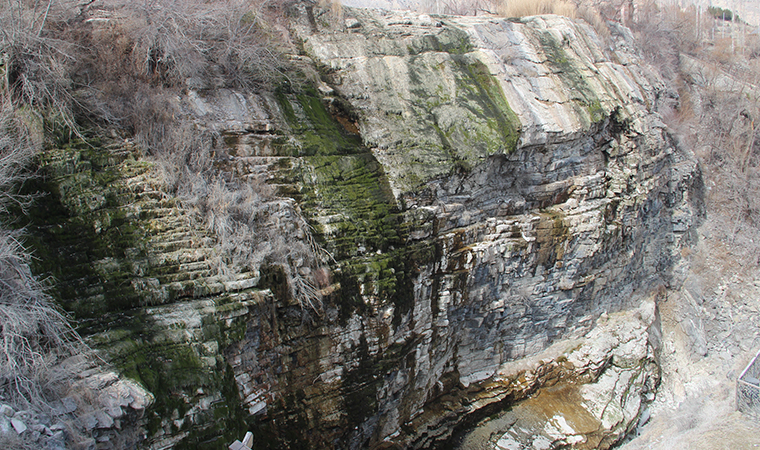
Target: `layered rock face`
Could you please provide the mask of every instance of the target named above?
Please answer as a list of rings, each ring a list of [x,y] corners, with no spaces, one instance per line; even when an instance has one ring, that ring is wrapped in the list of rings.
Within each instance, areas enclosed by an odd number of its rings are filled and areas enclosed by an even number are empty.
[[[257,95],[217,89],[191,91],[179,101],[200,127],[216,129],[224,138],[216,151],[219,167],[254,183],[269,182],[304,213],[321,245],[332,254],[331,281],[319,310],[302,310],[288,298],[276,269],[221,275],[211,270],[212,247],[182,214],[182,205],[156,190],[151,169],[128,151],[103,149],[108,158],[85,149],[63,149],[44,160],[47,169],[55,186],[59,224],[35,228],[55,262],[72,254],[72,239],[57,245],[78,226],[94,236],[92,252],[81,251],[81,269],[58,272],[60,298],[80,315],[89,315],[94,339],[157,396],[148,431],[152,445],[223,445],[229,434],[253,428],[257,446],[302,445],[312,448],[427,448],[465,443],[478,420],[540,392],[549,398],[558,395],[586,412],[560,420],[527,403],[518,420],[544,431],[521,434],[504,426],[493,447],[533,442],[604,448],[621,438],[633,425],[659,379],[655,362],[657,318],[652,289],[669,280],[669,271],[699,217],[699,173],[689,154],[675,145],[654,111],[663,87],[638,64],[627,29],[617,28],[603,41],[590,27],[555,15],[522,19],[434,17],[345,8],[342,20],[301,3],[290,14],[293,37],[302,43],[301,60],[318,68],[323,78],[316,88]],[[111,175],[106,192],[81,181],[95,165]],[[66,192],[93,193],[75,205]]]
[[[413,305],[396,323],[386,318],[389,336],[368,349],[383,358],[383,341],[393,344],[415,343],[414,357],[387,373],[379,394],[377,431],[365,438],[432,444],[435,433],[418,422],[406,432],[404,424],[432,409],[439,418],[448,408],[429,401],[452,387],[492,382],[503,364],[540,352],[550,344],[589,328],[599,313],[634,307],[649,287],[667,281],[674,255],[698,211],[698,175],[693,161],[675,147],[657,116],[651,113],[661,88],[636,62],[626,29],[613,29],[614,52],[609,50],[589,27],[556,16],[536,17],[516,21],[488,18],[438,18],[382,12],[349,11],[343,28],[328,27],[329,18],[304,11],[299,32],[306,53],[328,68],[324,80],[356,108],[358,130],[385,171],[393,194],[403,207],[403,222],[412,224],[405,245],[433,249],[432,255],[414,260]],[[403,311],[403,305],[387,303],[381,292],[364,290],[363,301],[383,310]],[[326,224],[336,219],[331,216],[317,219]],[[402,397],[408,406],[399,408],[397,399]]]

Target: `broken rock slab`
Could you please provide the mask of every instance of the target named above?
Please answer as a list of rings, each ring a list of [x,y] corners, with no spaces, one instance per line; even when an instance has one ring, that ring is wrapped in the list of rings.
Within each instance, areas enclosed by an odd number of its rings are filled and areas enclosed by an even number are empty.
[[[27,429],[27,428],[26,424],[22,421],[18,419],[14,418],[11,419],[11,424],[16,433],[20,435],[20,434],[24,433]]]

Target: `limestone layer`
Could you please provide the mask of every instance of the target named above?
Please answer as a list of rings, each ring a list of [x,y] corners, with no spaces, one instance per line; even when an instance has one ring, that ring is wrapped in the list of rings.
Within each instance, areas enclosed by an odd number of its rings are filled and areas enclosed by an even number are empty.
[[[658,381],[655,359],[657,321],[654,302],[636,310],[658,284],[667,283],[681,247],[687,245],[700,215],[700,176],[692,155],[675,144],[655,111],[663,85],[638,63],[629,31],[618,26],[603,40],[587,25],[554,15],[520,19],[435,17],[346,8],[341,19],[301,2],[289,12],[291,32],[302,53],[294,57],[320,74],[319,83],[266,94],[215,88],[191,90],[176,100],[199,128],[216,130],[222,138],[215,152],[218,167],[249,183],[269,183],[312,224],[317,241],[332,255],[322,308],[304,311],[290,300],[276,267],[227,274],[212,270],[215,253],[207,234],[188,219],[182,203],[161,191],[154,168],[128,149],[79,147],[53,150],[40,163],[47,178],[49,212],[30,229],[44,243],[51,266],[67,258],[77,264],[38,268],[57,277],[57,297],[87,320],[93,340],[109,352],[122,370],[152,391],[157,400],[148,412],[148,443],[158,447],[238,440],[250,428],[262,448],[304,445],[310,448],[428,448],[460,442],[480,419],[551,387],[545,398],[562,394],[566,382],[577,384],[570,395],[586,412],[560,420],[525,412],[521,422],[544,430],[524,437],[507,426],[493,446],[544,439],[556,444],[609,446],[631,429]],[[88,247],[77,246],[77,230],[87,230]]]

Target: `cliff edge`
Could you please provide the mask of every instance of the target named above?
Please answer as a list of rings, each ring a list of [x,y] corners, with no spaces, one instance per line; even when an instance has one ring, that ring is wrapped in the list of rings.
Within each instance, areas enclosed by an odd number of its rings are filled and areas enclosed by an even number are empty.
[[[213,150],[214,167],[241,183],[265,183],[277,192],[283,224],[296,212],[309,223],[316,243],[331,256],[318,274],[303,261],[291,261],[298,274],[320,278],[321,303],[306,308],[290,297],[281,267],[263,264],[260,270],[218,271],[213,264],[220,251],[209,232],[190,219],[186,205],[162,187],[156,167],[130,144],[72,145],[48,151],[40,159],[41,190],[49,192],[28,230],[43,253],[37,271],[56,277],[55,296],[85,324],[90,337],[127,375],[141,382],[157,398],[146,417],[147,445],[158,448],[204,445],[221,447],[251,428],[255,446],[291,448],[463,448],[476,441],[502,449],[521,444],[608,448],[632,430],[659,382],[658,287],[669,284],[682,247],[690,245],[702,213],[700,172],[693,156],[674,141],[655,111],[665,86],[639,62],[629,30],[614,25],[606,38],[584,23],[553,15],[517,19],[439,16],[345,8],[340,19],[308,3],[296,3],[288,13],[290,32],[299,49],[292,58],[320,75],[311,86],[282,86],[274,92],[249,92],[207,84],[191,85],[174,101],[197,129],[212,130],[220,137]],[[293,228],[291,239],[308,241],[301,228]],[[488,416],[498,417],[481,429],[477,425]]]

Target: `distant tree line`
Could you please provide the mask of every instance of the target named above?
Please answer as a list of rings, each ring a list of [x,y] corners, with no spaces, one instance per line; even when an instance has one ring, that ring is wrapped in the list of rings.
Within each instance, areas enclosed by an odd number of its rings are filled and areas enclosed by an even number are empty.
[[[741,21],[738,15],[734,15],[733,11],[729,9],[724,9],[719,7],[711,6],[708,9],[708,13],[714,18],[723,20],[728,21],[732,21],[739,22]]]

